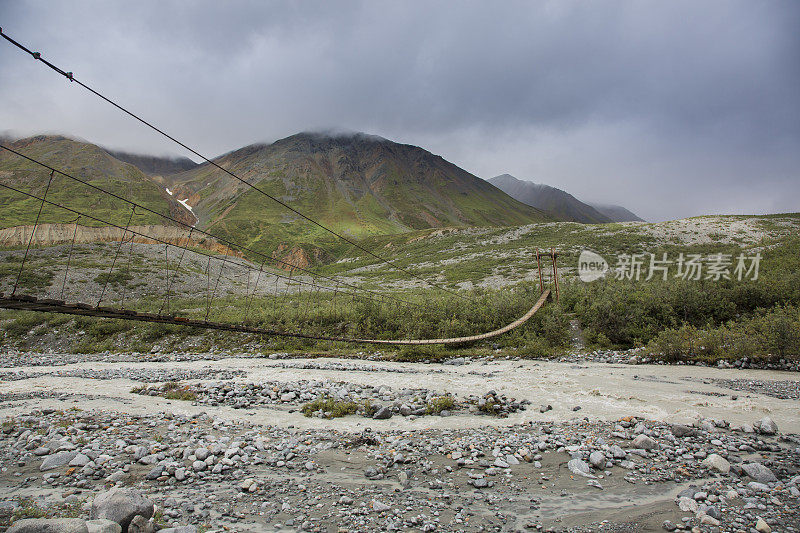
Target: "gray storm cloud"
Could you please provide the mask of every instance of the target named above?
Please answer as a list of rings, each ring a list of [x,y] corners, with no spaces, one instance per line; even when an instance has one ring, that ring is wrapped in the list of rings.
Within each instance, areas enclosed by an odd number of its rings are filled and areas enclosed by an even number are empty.
[[[269,141],[304,130],[338,129],[360,131],[423,146],[484,178],[506,173],[560,187],[585,200],[620,203],[651,220],[711,213],[752,213],[800,210],[800,3],[789,1],[627,2],[558,2],[392,2],[0,2],[0,27],[88,83],[212,156],[257,141]],[[72,134],[115,148],[161,154],[181,151],[4,43],[0,43],[0,128],[24,134],[47,131]]]

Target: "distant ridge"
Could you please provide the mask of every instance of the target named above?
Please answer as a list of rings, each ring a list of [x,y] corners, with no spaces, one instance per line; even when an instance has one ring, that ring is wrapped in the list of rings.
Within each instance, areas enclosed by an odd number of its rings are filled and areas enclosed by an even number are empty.
[[[567,192],[551,186],[520,180],[508,174],[492,177],[488,181],[514,198],[520,201],[549,213],[557,219],[585,223],[608,223],[614,220],[590,205],[583,203]]]
[[[131,164],[135,166],[145,173],[152,176],[157,175],[164,176],[192,169],[199,165],[193,161],[184,157],[161,157],[130,153],[121,151],[117,151],[106,149],[109,154],[119,160]]]
[[[590,205],[596,209],[599,212],[609,218],[614,222],[645,221],[627,209],[619,205],[603,204],[599,204],[591,203]]]

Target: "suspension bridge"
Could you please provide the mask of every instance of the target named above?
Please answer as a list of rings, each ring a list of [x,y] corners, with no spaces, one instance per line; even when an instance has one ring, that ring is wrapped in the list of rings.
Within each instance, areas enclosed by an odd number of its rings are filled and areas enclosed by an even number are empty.
[[[3,142],[0,150],[47,177],[43,188],[26,188],[23,183],[0,181],[0,188],[27,201],[38,209],[33,225],[22,228],[21,234],[25,242],[24,255],[1,286],[0,308],[178,325],[207,329],[316,340],[385,345],[416,345],[468,343],[493,338],[522,326],[553,296],[558,297],[557,253],[553,250],[535,256],[538,269],[539,296],[527,312],[512,322],[491,331],[446,338],[367,338],[264,326],[251,319],[251,314],[267,294],[276,307],[292,298],[305,297],[305,305],[311,305],[314,298],[324,294],[331,300],[334,311],[353,302],[385,303],[425,310],[430,301],[366,287],[342,276],[324,274],[294,261],[283,259],[191,224],[172,214],[163,212],[66,170],[43,161]],[[340,242],[404,276],[452,298],[468,300],[462,293],[425,278],[368,248],[363,244],[331,228],[207,157],[78,79],[12,38],[0,29],[4,40],[75,84],[262,196],[264,201],[275,202],[296,218],[319,229]],[[38,268],[33,259],[41,241],[36,235],[45,228],[43,213],[56,213],[72,222],[60,225],[66,256],[58,277],[48,287],[32,288],[26,282]],[[69,299],[71,285],[86,284],[75,272],[79,232],[91,227],[106,229],[110,262],[99,277],[97,294],[79,292]],[[147,309],[126,287],[114,283],[115,276],[130,277],[136,246],[163,247],[163,281],[157,293],[148,290]],[[99,201],[113,202],[118,212],[128,214],[125,224],[68,202],[55,200],[50,192],[66,182]],[[244,311],[237,321],[225,320],[228,306],[223,285],[233,278],[243,287]],[[153,231],[153,225],[136,225],[136,218],[143,215],[161,221],[162,226],[172,228],[168,235]],[[543,258],[551,260],[553,289],[544,286]],[[193,293],[196,299],[189,305],[180,294]],[[216,249],[200,246],[199,242],[215,243]],[[188,288],[187,271],[195,284]]]

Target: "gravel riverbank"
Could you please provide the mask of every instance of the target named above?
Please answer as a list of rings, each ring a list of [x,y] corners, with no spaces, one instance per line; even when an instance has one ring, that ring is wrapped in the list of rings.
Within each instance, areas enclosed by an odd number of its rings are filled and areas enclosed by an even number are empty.
[[[48,354],[45,365],[35,365],[38,353],[7,359],[0,373],[0,525],[25,516],[75,516],[81,522],[96,517],[109,489],[128,489],[153,504],[152,514],[125,525],[133,532],[177,527],[179,531],[634,531],[800,531],[800,432],[795,373],[750,370],[693,367],[489,360],[427,365],[331,359],[227,358],[177,357],[155,362],[129,360],[81,361],[83,356]],[[321,398],[373,407],[337,417],[323,409],[302,413],[303,406]],[[497,413],[484,409],[489,401],[508,409]],[[453,400],[453,405],[436,403],[444,396]]]

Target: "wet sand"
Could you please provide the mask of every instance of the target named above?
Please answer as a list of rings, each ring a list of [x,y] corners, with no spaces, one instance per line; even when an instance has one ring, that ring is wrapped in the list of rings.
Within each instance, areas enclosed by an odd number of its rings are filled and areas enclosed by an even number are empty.
[[[475,362],[459,366],[432,364],[361,362],[364,371],[325,369],[283,368],[311,363],[323,366],[339,363],[354,364],[350,359],[295,359],[276,361],[265,359],[233,358],[215,361],[116,363],[91,362],[51,367],[14,367],[14,371],[51,372],[55,374],[23,380],[0,382],[0,394],[40,392],[82,395],[68,401],[85,409],[100,407],[133,414],[143,414],[156,409],[191,414],[203,411],[215,417],[244,420],[257,424],[293,425],[299,428],[325,428],[356,430],[367,426],[377,429],[463,428],[490,425],[510,425],[533,421],[560,421],[586,417],[595,420],[615,420],[628,415],[652,420],[685,423],[700,418],[725,419],[733,425],[742,425],[769,414],[786,433],[800,433],[797,401],[780,399],[759,393],[733,390],[697,379],[799,380],[795,373],[758,370],[722,369],[690,366],[575,364],[541,361],[505,361]],[[550,404],[554,410],[542,414],[536,409],[515,413],[504,419],[467,415],[439,418],[424,417],[411,420],[397,416],[387,421],[352,417],[332,420],[308,418],[299,413],[272,409],[237,410],[226,407],[193,406],[185,402],[132,394],[131,389],[141,384],[127,379],[92,379],[58,376],[54,373],[79,369],[126,369],[208,369],[244,370],[248,374],[232,381],[257,383],[270,380],[290,381],[327,379],[369,385],[386,385],[396,389],[420,387],[446,391],[457,395],[482,394],[492,389],[519,400],[528,399],[533,405]],[[0,416],[12,416],[31,408],[31,402],[4,402],[0,407]],[[62,400],[42,398],[33,403],[40,408],[64,408]],[[577,413],[572,410],[576,405],[582,408]]]

